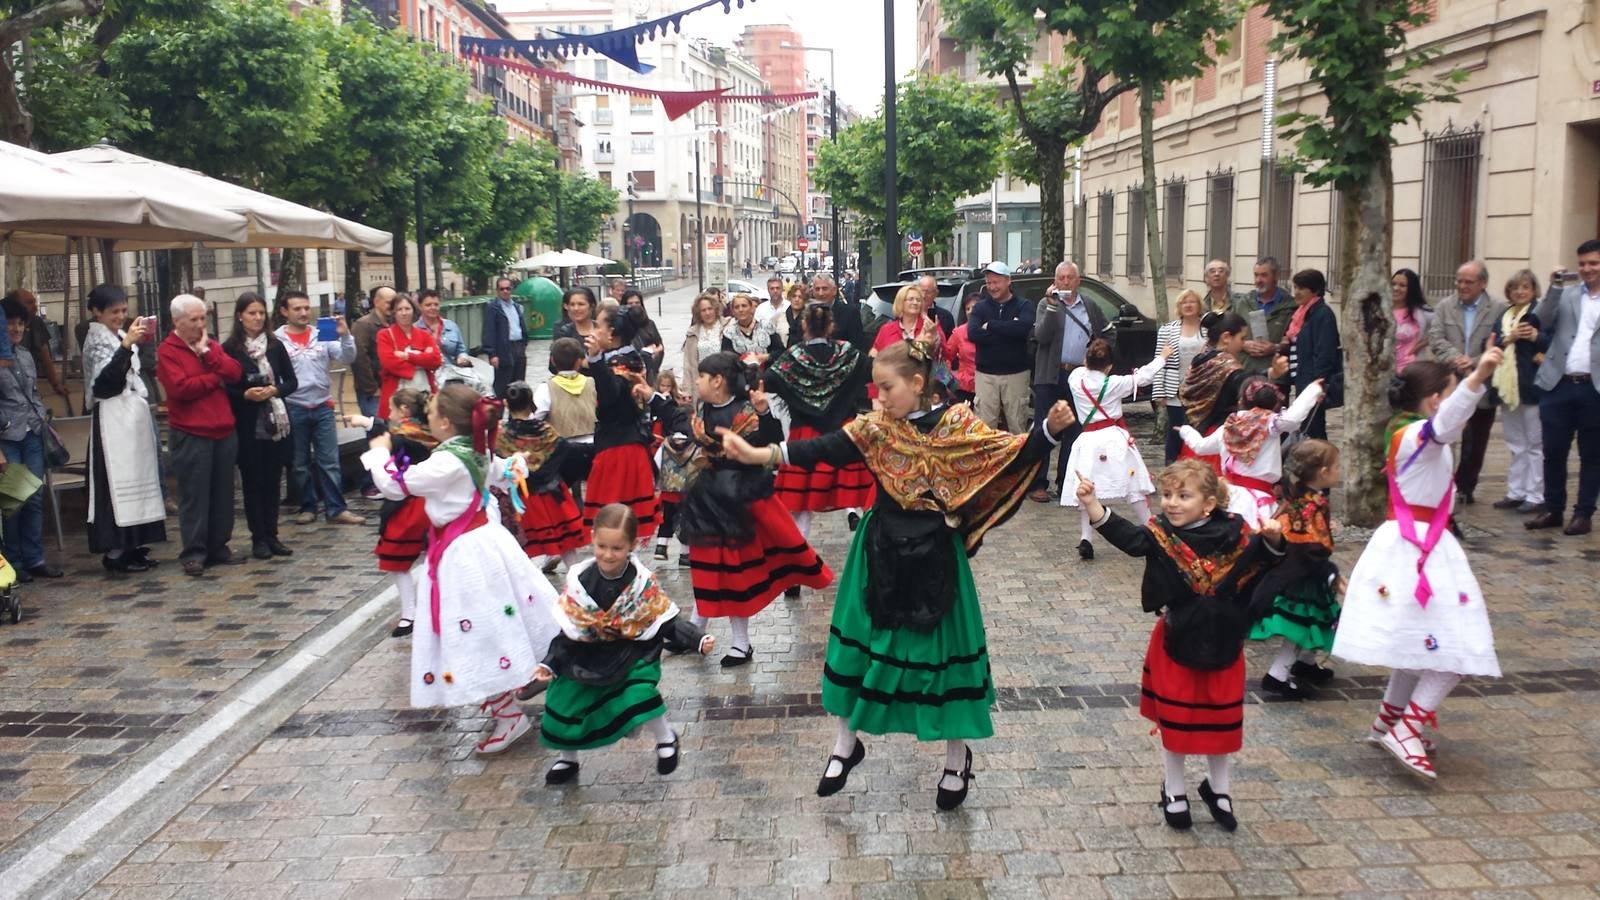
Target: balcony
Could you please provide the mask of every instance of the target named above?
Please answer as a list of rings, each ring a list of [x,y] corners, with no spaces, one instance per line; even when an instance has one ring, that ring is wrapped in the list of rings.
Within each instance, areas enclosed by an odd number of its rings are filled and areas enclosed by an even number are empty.
[[[596,108],[593,113],[593,124],[598,125],[610,125],[613,121],[613,116],[611,108]]]
[[[594,162],[598,164],[608,164],[616,162],[614,152],[610,147],[605,149],[597,149],[594,153]]]

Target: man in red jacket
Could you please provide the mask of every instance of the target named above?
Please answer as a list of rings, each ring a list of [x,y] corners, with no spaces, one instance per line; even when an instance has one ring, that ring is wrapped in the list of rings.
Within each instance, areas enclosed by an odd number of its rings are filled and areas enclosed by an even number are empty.
[[[157,377],[165,392],[170,430],[170,466],[176,472],[182,545],[180,560],[186,575],[201,575],[207,565],[244,563],[244,557],[234,555],[228,546],[234,521],[233,473],[237,454],[235,423],[224,385],[238,382],[242,376],[241,366],[206,331],[206,302],[195,296],[183,293],[171,301],[172,330],[158,347]]]

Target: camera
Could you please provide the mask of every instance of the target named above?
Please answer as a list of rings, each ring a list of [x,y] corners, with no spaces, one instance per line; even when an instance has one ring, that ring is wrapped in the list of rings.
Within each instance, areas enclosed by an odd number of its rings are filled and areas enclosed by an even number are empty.
[[[272,384],[272,379],[267,374],[259,372],[249,373],[244,375],[244,387],[249,388],[270,387]]]

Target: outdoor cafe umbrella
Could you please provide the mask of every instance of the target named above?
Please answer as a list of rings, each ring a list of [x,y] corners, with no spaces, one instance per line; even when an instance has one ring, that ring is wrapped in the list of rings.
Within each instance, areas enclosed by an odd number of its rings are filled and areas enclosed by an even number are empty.
[[[511,268],[521,270],[541,268],[571,268],[581,266],[597,266],[611,264],[612,260],[567,248],[556,251],[550,251],[518,261]]]

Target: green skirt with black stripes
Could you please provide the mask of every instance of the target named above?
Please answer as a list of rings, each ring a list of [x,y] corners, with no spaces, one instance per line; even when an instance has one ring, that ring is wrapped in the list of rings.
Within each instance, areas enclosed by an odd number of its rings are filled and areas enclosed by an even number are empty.
[[[607,685],[591,685],[557,677],[550,685],[545,696],[545,707],[540,726],[540,739],[545,746],[559,750],[580,750],[593,749],[615,743],[646,721],[665,714],[666,708],[658,689],[661,670],[660,657],[635,664],[622,681]]]
[[[994,698],[982,616],[973,579],[959,536],[952,534],[950,551],[957,557],[957,596],[952,608],[931,633],[875,627],[866,609],[867,568],[866,545],[867,521],[857,529],[839,586],[831,626],[822,686],[823,709],[847,720],[852,729],[873,734],[909,733],[921,740],[979,739],[993,736],[990,708]]]

